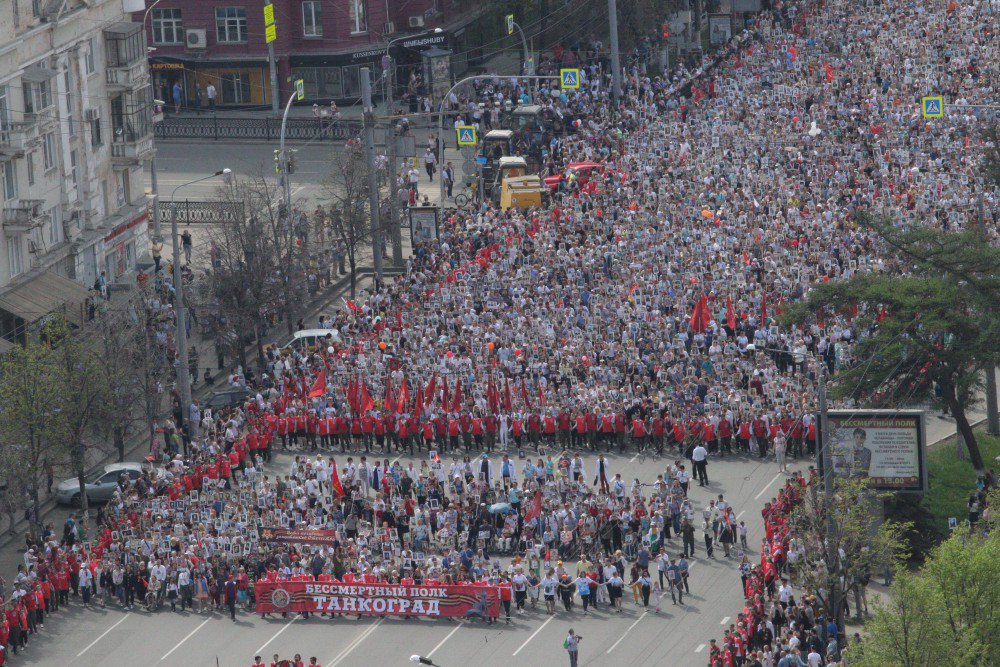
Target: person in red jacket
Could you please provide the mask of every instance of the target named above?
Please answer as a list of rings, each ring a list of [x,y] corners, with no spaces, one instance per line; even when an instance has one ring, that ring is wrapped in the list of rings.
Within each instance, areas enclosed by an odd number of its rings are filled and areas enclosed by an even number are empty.
[[[485,427],[486,435],[485,439],[487,450],[492,453],[497,440],[497,436],[499,429],[499,421],[496,415],[492,414],[487,414],[485,421]]]
[[[574,420],[574,425],[571,436],[571,444],[573,449],[580,449],[584,447],[588,439],[587,418],[587,414],[578,414]]]
[[[556,444],[557,420],[557,416],[550,413],[544,416],[542,426],[545,443],[554,448]]]
[[[662,454],[665,440],[665,421],[661,413],[658,412],[651,421],[651,435],[653,446],[655,447],[657,454]]]
[[[573,429],[573,421],[568,411],[564,409],[558,413],[558,422],[559,438],[563,448],[569,447],[571,442],[571,433]]]
[[[718,424],[717,431],[721,444],[721,451],[723,455],[728,454],[732,454],[732,437],[733,433],[732,428],[732,424],[726,416],[722,416]]]

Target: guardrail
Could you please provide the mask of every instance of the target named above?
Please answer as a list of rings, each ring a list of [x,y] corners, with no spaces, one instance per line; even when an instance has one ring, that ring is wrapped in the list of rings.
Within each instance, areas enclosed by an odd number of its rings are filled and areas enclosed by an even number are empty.
[[[281,129],[281,119],[268,117],[258,118],[237,118],[221,117],[210,113],[199,116],[187,117],[169,116],[154,125],[156,139],[193,139],[278,141]],[[362,124],[355,122],[336,122],[318,119],[288,118],[285,134],[287,140],[318,140],[335,141],[349,139],[360,135]]]
[[[182,200],[173,202],[167,201],[160,201],[161,219],[169,220],[173,210],[176,208],[178,222],[187,224],[194,223],[222,223],[233,222],[244,219],[245,209],[244,204],[235,202],[201,201]]]

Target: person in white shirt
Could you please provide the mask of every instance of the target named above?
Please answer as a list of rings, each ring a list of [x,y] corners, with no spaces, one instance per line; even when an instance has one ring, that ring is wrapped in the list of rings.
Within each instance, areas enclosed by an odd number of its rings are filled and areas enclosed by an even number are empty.
[[[699,482],[699,486],[704,486],[708,484],[707,469],[707,458],[708,454],[707,450],[702,444],[698,444],[692,451],[691,459],[694,467],[695,476]]]

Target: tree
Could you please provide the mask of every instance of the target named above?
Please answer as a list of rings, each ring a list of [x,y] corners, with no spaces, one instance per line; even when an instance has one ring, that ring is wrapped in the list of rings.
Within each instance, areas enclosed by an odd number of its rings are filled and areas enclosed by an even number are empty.
[[[61,402],[54,353],[50,346],[34,338],[29,338],[25,346],[14,346],[0,364],[0,465],[6,476],[7,494],[11,498],[28,496],[30,523],[38,534],[41,530],[41,499],[40,490],[45,482],[47,466],[61,463],[70,456],[60,432],[61,427],[59,413]]]
[[[995,345],[1000,333],[1000,311],[994,305],[1000,294],[1000,277],[994,268],[1000,265],[1000,249],[984,244],[976,231],[944,233],[928,229],[898,230],[884,220],[875,224],[867,214],[859,217],[860,225],[870,224],[883,240],[889,251],[887,270],[877,273],[861,273],[848,280],[814,285],[806,300],[790,307],[784,321],[796,323],[857,310],[856,326],[865,332],[856,345],[856,357],[864,361],[836,375],[831,387],[833,397],[858,396],[876,406],[901,406],[931,402],[949,409],[969,451],[970,459],[977,472],[985,467],[967,412],[976,404],[984,370],[1000,362],[1000,346]]]
[[[873,491],[865,479],[837,478],[834,493],[829,497],[813,484],[790,516],[791,533],[805,545],[805,553],[796,566],[799,584],[806,590],[815,593],[823,605],[837,621],[838,627],[843,629],[847,602],[850,596],[854,597],[857,616],[861,618],[860,598],[871,574],[900,562],[904,552],[901,536],[906,526],[889,519],[882,520],[876,505],[882,502],[883,496]]]
[[[98,314],[87,331],[86,344],[93,353],[99,382],[103,384],[109,409],[101,425],[103,434],[111,437],[119,461],[125,461],[126,441],[142,422],[149,433],[151,443],[155,435],[155,421],[160,412],[162,381],[172,367],[166,361],[165,354],[155,343],[147,301],[150,295],[148,287],[139,285],[124,298],[117,298]]]
[[[934,549],[919,572],[898,571],[886,603],[879,604],[872,619],[865,624],[866,639],[863,644],[863,655],[851,658],[851,663],[867,667],[898,665],[919,667],[945,664],[968,665],[1000,664],[1000,644],[996,641],[1000,628],[1000,590],[997,567],[1000,562],[1000,533],[993,531],[984,534],[961,527],[946,541]]]
[[[331,232],[343,248],[349,265],[350,287],[351,299],[355,298],[356,294],[358,250],[369,242],[371,231],[369,204],[369,191],[366,160],[362,145],[358,142],[349,142],[343,151],[336,153],[326,182],[325,193],[331,202]]]
[[[62,449],[70,454],[70,459],[79,482],[79,507],[85,515],[88,510],[88,499],[86,491],[86,479],[88,443],[87,438],[98,430],[99,426],[113,416],[114,410],[108,385],[101,381],[101,374],[94,348],[87,345],[86,339],[81,336],[73,336],[65,320],[57,319],[47,324],[43,330],[45,337],[52,346],[51,361],[57,404],[56,437],[62,440]],[[91,447],[101,448],[92,442]]]
[[[215,248],[215,264],[212,277],[212,294],[231,328],[246,334],[237,342],[236,351],[242,365],[246,368],[245,344],[250,341],[255,343],[259,364],[264,365],[263,341],[271,313],[276,311],[284,313],[289,333],[293,331],[294,317],[301,305],[305,289],[302,255],[306,250],[279,201],[280,189],[259,174],[220,188],[220,200],[234,212],[231,221],[217,226],[210,232]]]

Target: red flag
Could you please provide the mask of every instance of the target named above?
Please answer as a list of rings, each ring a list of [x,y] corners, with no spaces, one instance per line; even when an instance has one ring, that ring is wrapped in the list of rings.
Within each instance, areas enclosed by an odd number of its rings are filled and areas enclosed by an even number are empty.
[[[539,404],[540,407],[545,407],[545,399],[542,390],[540,386],[538,386],[537,389]]]
[[[348,299],[344,299],[345,303],[349,310],[353,312],[357,312],[361,311],[361,308],[355,304],[352,300]]]
[[[767,307],[767,302],[766,294],[762,299],[761,306],[761,323],[766,324],[768,318]]]
[[[346,397],[348,404],[354,412],[357,412],[357,384],[356,380],[353,376],[349,381],[346,390]]]
[[[540,490],[537,490],[533,499],[526,511],[524,517],[524,522],[527,523],[541,515],[542,498],[542,494]]]
[[[422,386],[418,386],[418,391],[415,399],[414,406],[413,415],[418,418],[422,417],[424,401],[423,388]]]
[[[504,402],[503,407],[506,412],[510,412],[512,409],[512,402],[511,393],[509,385],[509,378],[505,378]]]
[[[343,488],[340,480],[339,473],[335,460],[331,458],[331,486],[334,492],[338,497],[342,497],[346,495]]]
[[[494,413],[498,412],[499,402],[499,398],[498,393],[494,384],[492,373],[488,377],[487,397],[488,407],[490,411]]]
[[[397,397],[398,403],[396,409],[396,411],[400,413],[405,411],[410,400],[410,396],[405,377],[404,377]]]
[[[395,408],[396,402],[392,392],[392,383],[391,378],[387,373],[386,379],[385,396],[384,394],[383,408],[386,410],[391,410]]]
[[[362,412],[366,412],[373,409],[375,406],[375,402],[368,390],[366,383],[362,379],[361,384],[361,392],[360,407]]]
[[[429,405],[433,405],[436,395],[436,373],[432,377],[425,390],[424,395],[428,404]]]
[[[454,390],[454,394],[452,411],[457,413],[461,411],[462,405],[462,385],[460,380],[456,380],[456,382]]]
[[[729,328],[735,330],[736,324],[736,316],[735,311],[733,307],[731,296],[727,296],[727,305],[726,312],[727,324]]]
[[[696,304],[693,310],[690,320],[690,325],[693,330],[700,333],[705,331],[711,318],[708,308],[706,296],[702,296]]]
[[[450,394],[446,377],[442,376],[442,393],[441,406],[443,410],[447,411],[449,407],[450,403]]]
[[[526,410],[530,410],[531,406],[529,396],[527,391],[526,384],[523,377],[521,380],[521,389],[522,399]]]
[[[309,399],[321,396],[326,393],[326,374],[324,369],[318,375],[308,394]]]

